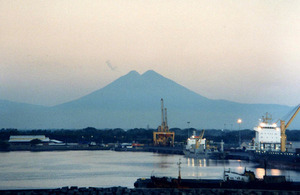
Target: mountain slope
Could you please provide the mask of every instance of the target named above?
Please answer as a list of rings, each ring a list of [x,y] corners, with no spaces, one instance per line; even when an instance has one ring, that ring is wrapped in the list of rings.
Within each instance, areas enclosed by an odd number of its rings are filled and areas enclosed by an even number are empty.
[[[202,128],[226,128],[238,129],[236,122],[237,118],[242,118],[243,122],[240,128],[251,128],[257,124],[258,120],[266,111],[273,115],[274,120],[279,119],[293,108],[286,106],[262,104],[244,104],[232,102],[224,100],[212,100],[202,96],[151,70],[141,75],[134,70],[116,80],[103,88],[76,100],[52,107],[41,107],[29,109],[25,109],[21,118],[19,113],[18,121],[11,123],[11,127],[22,128],[83,128],[88,126],[92,126],[98,128],[144,128],[148,125],[152,128],[156,128],[161,122],[160,103],[160,99],[164,98],[165,107],[168,109],[168,121],[170,127],[187,128],[187,121],[191,122],[191,127]],[[300,128],[300,120],[296,118],[289,128]],[[7,127],[8,122],[4,124],[1,119],[0,127]],[[6,114],[0,110],[0,114],[7,118]],[[12,111],[8,118],[13,118]]]
[[[71,102],[56,106],[60,108],[82,107],[87,108],[108,109],[121,110],[125,109],[144,110],[149,108],[153,108],[153,104],[157,104],[157,100],[163,97],[168,101],[173,101],[179,99],[185,99],[191,101],[197,100],[200,102],[204,103],[210,100],[193,92],[174,82],[160,75],[153,71],[148,71],[142,75],[138,74],[136,71],[132,71],[124,76],[118,79],[105,87],[79,99]],[[183,108],[182,105],[184,104],[178,104],[178,108]]]
[[[22,103],[18,103],[5,100],[0,100],[0,128],[27,128],[30,123],[32,122],[35,124],[39,123],[36,119],[37,114],[40,113],[48,109],[47,107],[29,104]]]
[[[94,126],[113,127],[131,128],[136,127],[145,127],[149,125],[154,128],[160,124],[160,99],[164,97],[165,105],[168,109],[169,126],[186,128],[188,120],[194,127],[205,128],[223,128],[226,123],[227,127],[232,126],[237,130],[236,118],[243,118],[244,120],[242,127],[253,128],[251,127],[257,124],[259,118],[266,112],[272,113],[275,119],[280,118],[292,108],[286,106],[274,105],[252,104],[243,104],[222,100],[211,100],[202,96],[151,70],[141,75],[135,71],[132,71],[126,75],[121,77],[105,87],[77,100],[57,106],[55,109],[67,111],[75,118],[74,113],[78,113],[77,120],[72,123],[80,122],[82,124],[89,120]],[[98,122],[91,121],[92,117],[91,112],[97,116]],[[83,117],[88,114],[90,117]],[[80,119],[88,118],[84,121]],[[72,119],[67,120],[72,122]]]

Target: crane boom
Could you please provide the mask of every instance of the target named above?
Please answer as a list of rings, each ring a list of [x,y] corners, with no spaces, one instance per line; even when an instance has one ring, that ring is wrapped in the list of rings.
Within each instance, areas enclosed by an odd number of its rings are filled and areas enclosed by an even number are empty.
[[[293,115],[290,119],[286,125],[284,120],[280,120],[281,137],[281,152],[285,152],[286,150],[286,133],[285,135],[286,130],[293,120],[299,111],[300,109],[300,105],[296,106],[298,107],[296,111],[295,111]]]
[[[205,132],[204,128],[200,134],[198,139],[196,139],[196,143],[195,148],[198,149],[199,147],[199,143],[200,145],[199,140],[201,142],[202,139],[204,135],[204,130]]]
[[[203,138],[205,130],[203,129],[199,137],[200,140]]]
[[[287,129],[290,124],[298,113],[300,109],[300,105],[299,104],[297,109],[291,118],[288,122],[285,127]]]
[[[168,126],[167,117],[167,108],[165,108],[165,114],[164,112],[165,116],[165,126]]]

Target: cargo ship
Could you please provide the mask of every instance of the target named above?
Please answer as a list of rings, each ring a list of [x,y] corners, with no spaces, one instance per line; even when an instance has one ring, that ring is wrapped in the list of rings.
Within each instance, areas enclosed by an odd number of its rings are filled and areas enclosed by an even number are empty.
[[[178,163],[179,171],[178,178],[166,177],[161,177],[151,176],[151,178],[139,178],[134,184],[135,188],[189,188],[199,188],[222,189],[246,189],[277,190],[296,191],[300,191],[300,182],[287,181],[285,176],[268,176],[266,175],[261,179],[256,178],[254,172],[245,169],[243,174],[230,171],[230,169],[226,171],[224,169],[223,179],[182,179],[180,172],[180,163]]]
[[[184,156],[188,158],[209,159],[225,159],[226,155],[226,154],[223,149],[224,143],[222,140],[220,150],[217,149],[217,147],[210,147],[207,143],[207,142],[206,138],[203,138],[204,132],[204,130],[202,130],[199,136],[196,135],[196,131],[193,131],[193,135],[191,136],[187,139],[187,143],[184,148],[183,150]]]
[[[251,160],[258,162],[262,165],[266,162],[270,167],[277,168],[287,168],[300,169],[300,154],[298,150],[298,152],[290,151],[291,148],[287,149],[286,146],[286,136],[285,132],[288,127],[296,116],[300,109],[300,104],[295,109],[294,113],[286,125],[284,120],[280,120],[280,127],[277,126],[277,123],[272,123],[272,118],[267,112],[265,117],[263,116],[258,126],[254,127],[255,135],[254,144],[250,150],[252,150],[251,156]]]

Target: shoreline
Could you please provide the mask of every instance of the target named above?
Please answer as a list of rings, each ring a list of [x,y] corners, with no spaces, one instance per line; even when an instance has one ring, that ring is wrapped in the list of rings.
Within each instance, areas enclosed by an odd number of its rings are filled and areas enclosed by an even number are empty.
[[[44,146],[46,145],[40,146],[20,145],[13,145],[8,148],[8,149],[4,150],[0,150],[0,152],[4,152],[23,151],[42,152],[45,151],[61,151],[92,150],[109,150],[121,152],[150,152],[168,154],[176,154],[183,155],[183,150],[180,146],[180,148],[176,147],[171,148],[169,147],[154,147],[134,148],[123,148],[105,147],[99,146],[79,145],[70,145],[50,146]]]
[[[188,189],[166,188],[130,188],[118,186],[118,187],[101,188],[91,187],[82,187],[72,186],[70,187],[66,186],[66,187],[51,189],[43,189],[9,190],[0,190],[0,194],[9,195],[29,195],[44,194],[42,195],[51,194],[94,194],[105,195],[103,194],[112,195],[146,195],[150,194],[154,195],[167,194],[176,194],[180,195],[187,194],[229,194],[227,195],[234,194],[256,194],[261,195],[270,194],[299,194],[299,191],[285,191],[275,190],[269,189],[271,190],[243,189],[212,189],[208,188],[198,189],[194,188]]]
[[[8,149],[4,150],[0,150],[0,152],[4,152],[19,151],[35,151],[39,152],[46,151],[63,151],[82,150],[110,150],[110,148],[97,146],[79,145],[74,146],[70,145],[52,146],[39,146],[21,145],[17,145],[13,146],[10,146]]]
[[[107,151],[109,150],[117,152],[149,152],[162,154],[179,155],[184,155],[182,148],[176,147],[157,147],[149,146],[142,148],[112,148],[99,146],[79,145],[67,145],[53,146],[54,145],[47,146],[43,145],[43,146],[18,145],[17,145],[15,145],[6,150],[0,150],[0,152],[19,152],[23,151],[36,152],[44,152],[67,151]],[[268,168],[282,169],[286,169],[300,171],[300,167],[298,162],[294,162],[276,161],[268,160]],[[257,167],[264,168],[264,162],[257,161],[249,158],[245,158],[245,154],[241,154],[238,152],[232,152],[227,156],[230,157],[222,160],[243,160],[252,162],[257,163]]]

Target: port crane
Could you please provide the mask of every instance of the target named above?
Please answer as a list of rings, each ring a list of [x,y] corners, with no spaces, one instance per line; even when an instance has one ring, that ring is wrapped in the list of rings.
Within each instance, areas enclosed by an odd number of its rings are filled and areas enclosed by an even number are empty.
[[[281,137],[281,152],[285,152],[286,150],[286,133],[285,135],[286,130],[289,126],[298,113],[300,109],[300,103],[296,108],[296,110],[288,122],[287,121],[286,125],[284,120],[280,120]]]
[[[167,119],[167,108],[164,108],[163,98],[161,98],[161,119],[162,123],[161,124],[158,128],[158,130],[157,132],[153,132],[153,137],[154,145],[157,146],[174,146],[174,144],[175,132],[173,132],[169,131],[169,129]]]
[[[199,141],[200,139],[200,143],[204,135],[205,130],[203,129],[200,134],[199,136],[200,137],[196,139],[196,143],[195,148],[198,149],[200,144]],[[204,142],[204,144],[205,144],[205,143]]]

